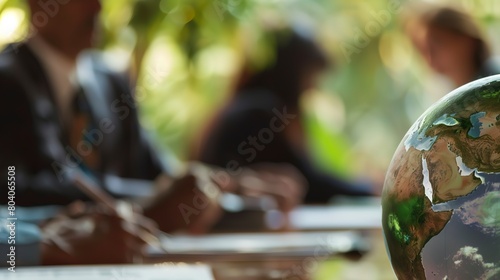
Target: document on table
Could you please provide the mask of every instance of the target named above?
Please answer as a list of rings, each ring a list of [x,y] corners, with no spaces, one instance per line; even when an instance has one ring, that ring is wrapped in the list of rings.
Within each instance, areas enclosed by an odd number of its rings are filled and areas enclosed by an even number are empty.
[[[88,280],[90,279],[95,280],[214,280],[210,267],[206,265],[190,265],[181,264],[177,265],[150,265],[108,266],[61,266],[24,268],[20,267],[16,268],[16,272],[11,272],[6,269],[0,273],[0,279],[7,280]]]
[[[379,229],[383,226],[381,222],[382,210],[380,200],[373,199],[367,203],[361,204],[344,204],[336,205],[314,206],[301,206],[294,210],[290,214],[290,220],[292,227],[298,230],[323,230],[348,229],[352,230],[375,229]]]

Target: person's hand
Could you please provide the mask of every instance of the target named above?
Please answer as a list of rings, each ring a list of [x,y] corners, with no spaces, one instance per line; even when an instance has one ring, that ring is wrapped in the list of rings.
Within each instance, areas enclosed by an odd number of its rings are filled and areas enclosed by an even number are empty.
[[[218,221],[222,214],[222,210],[218,202],[220,191],[219,187],[206,177],[199,174],[195,175],[191,172],[187,172],[184,176],[173,180],[167,187],[158,187],[159,192],[148,202],[144,205],[144,214],[158,223],[160,230],[167,232],[172,232],[180,230],[185,230],[192,234],[200,234],[205,233],[211,229],[214,224]],[[161,182],[161,177],[156,180]]]
[[[179,230],[185,230],[193,234],[207,233],[219,219],[223,212],[219,202],[220,195],[224,192],[231,192],[244,195],[259,197],[267,195],[273,197],[276,201],[280,210],[286,213],[302,202],[306,187],[306,181],[297,169],[290,165],[284,164],[262,164],[254,165],[250,168],[243,168],[240,174],[232,176],[222,169],[213,167],[198,163],[192,163],[184,176],[173,180],[164,180],[169,186],[157,187],[158,193],[148,202],[144,206],[144,214],[158,223],[160,230],[167,232],[171,232]],[[164,181],[158,177],[157,182]]]
[[[136,213],[133,219],[141,224],[123,218],[115,212],[107,210],[103,207],[95,206],[90,207],[82,203],[76,203],[69,206],[65,212],[53,219],[46,222],[40,226],[43,239],[41,247],[43,265],[88,264],[103,264],[132,263],[136,257],[142,257],[142,250],[145,243],[139,236],[145,231],[150,233],[155,230],[155,223]]]
[[[262,195],[269,195],[276,199],[279,209],[280,210],[286,213],[292,210],[297,206],[302,203],[303,198],[308,187],[307,182],[303,176],[294,166],[287,164],[262,163],[253,165],[248,168],[239,176],[238,181],[241,187],[241,193],[248,195],[253,195],[257,196]]]
[[[276,201],[280,210],[286,213],[290,211],[302,202],[307,186],[307,182],[300,172],[294,167],[288,164],[261,163],[263,164],[256,164],[244,169],[240,175],[236,178],[239,185],[239,192],[245,195],[257,196],[268,195],[273,197]]]
[[[304,196],[307,188],[307,182],[299,170],[290,164],[282,163],[261,163],[242,168],[232,176],[229,172],[220,168],[207,166],[199,163],[193,163],[190,170],[202,183],[202,189],[208,189],[205,193],[212,193],[209,188],[205,188],[211,184],[215,184],[220,191],[233,193],[256,197],[271,196],[277,202],[279,210],[286,212],[290,211],[302,202]]]
[[[210,180],[217,185],[222,192],[234,193],[249,196],[259,197],[267,195],[273,197],[276,201],[280,210],[284,212],[288,212],[301,203],[306,192],[308,185],[306,180],[300,172],[294,166],[284,163],[260,163],[245,167],[232,174],[223,169],[214,167],[204,166],[200,164],[195,164],[195,166],[205,169],[203,177],[210,177]]]

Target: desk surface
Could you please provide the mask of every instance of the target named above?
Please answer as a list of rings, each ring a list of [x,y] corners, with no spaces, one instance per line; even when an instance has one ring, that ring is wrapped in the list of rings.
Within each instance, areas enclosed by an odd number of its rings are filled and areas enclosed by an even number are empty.
[[[369,236],[368,240],[371,246],[371,250],[364,255],[354,254],[330,255],[325,255],[318,251],[302,256],[285,255],[272,257],[268,255],[261,258],[250,257],[246,259],[244,254],[238,256],[233,254],[231,259],[231,255],[226,255],[226,258],[210,257],[205,256],[205,262],[212,267],[216,280],[330,280],[334,279],[339,280],[394,280],[395,278],[386,254],[383,238],[381,230],[373,230]],[[146,261],[154,263],[165,261],[177,261],[178,256],[173,255],[169,256],[165,255],[163,258],[159,257],[147,260]]]
[[[253,280],[290,279],[329,280],[333,279],[346,280],[354,279],[375,280],[384,280],[395,279],[386,254],[380,226],[380,204],[376,201],[356,205],[348,204],[341,204],[325,206],[303,206],[294,211],[291,216],[291,225],[298,232],[276,234],[266,233],[223,235],[225,234],[209,235],[200,238],[185,236],[175,236],[168,247],[172,250],[168,255],[158,253],[152,258],[144,260],[148,263],[155,264],[166,262],[185,262],[189,263],[206,262],[209,267],[197,268],[191,271],[173,272],[172,268],[163,271],[151,269],[147,267],[151,277],[156,271],[164,277],[148,278],[148,275],[130,278],[134,280],[165,279],[201,280],[211,279],[210,266],[213,270],[216,280]],[[0,271],[0,279],[26,280],[30,279],[52,280],[69,279],[73,280],[100,279],[124,280],[115,277],[129,273],[140,273],[141,266],[122,267],[118,270],[106,270],[105,266],[97,270],[84,266],[74,268],[70,278],[40,278],[49,275],[49,271],[69,272],[68,267],[60,268],[49,267],[26,272],[27,277],[16,273],[17,278],[5,278],[14,276]],[[348,255],[344,253],[364,242],[358,243],[360,237],[371,245],[370,251],[360,259],[361,255]],[[357,262],[349,261],[346,257],[358,257]],[[89,277],[88,273],[103,273]],[[359,232],[370,233],[368,238]],[[350,228],[355,231],[339,231]],[[339,251],[343,257],[336,256]],[[165,278],[165,274],[174,276]],[[328,240],[333,240],[327,247]],[[105,275],[105,278],[96,278],[100,276]]]
[[[195,260],[207,262],[213,268],[216,280],[281,280],[285,279],[304,280],[329,280],[333,279],[346,280],[356,279],[375,280],[386,280],[395,279],[386,254],[381,227],[381,209],[379,200],[375,199],[363,204],[341,203],[336,205],[318,206],[302,206],[292,212],[291,219],[292,228],[298,231],[286,234],[257,233],[253,234],[217,234],[206,236],[199,240],[180,236],[176,246],[171,247],[179,252],[183,250],[203,250],[212,251],[212,255],[195,254]],[[318,244],[317,240],[352,238],[355,236],[360,237],[369,244],[370,250],[366,255],[354,254],[324,254],[324,246]],[[189,261],[189,258],[178,258],[182,255],[171,255],[176,261]],[[161,253],[149,261],[157,262],[162,260]],[[301,246],[310,249],[302,251],[302,256],[296,249]],[[279,247],[288,247],[288,251],[279,254]],[[355,231],[343,231],[350,228]]]
[[[362,234],[352,231],[322,231],[320,232],[288,232],[221,234],[211,234],[203,236],[175,235],[166,235],[160,238],[164,248],[149,247],[148,251],[151,257],[157,257],[188,256],[201,258],[198,261],[203,261],[208,258],[226,257],[230,260],[234,260],[241,256],[247,260],[269,258],[279,258],[283,256],[286,258],[303,257],[311,256],[315,254],[332,255],[348,253],[354,251],[362,252],[367,251],[369,246],[366,239]]]

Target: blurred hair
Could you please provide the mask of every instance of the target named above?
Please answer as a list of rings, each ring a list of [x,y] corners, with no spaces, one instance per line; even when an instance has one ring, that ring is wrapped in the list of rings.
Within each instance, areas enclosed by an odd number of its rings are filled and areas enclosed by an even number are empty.
[[[471,38],[477,41],[478,48],[474,55],[477,63],[480,65],[491,56],[491,49],[489,41],[486,37],[481,27],[472,16],[471,14],[455,6],[434,4],[432,3],[418,2],[420,3],[413,3],[407,7],[406,12],[404,15],[406,24],[417,22],[429,28],[438,28]]]
[[[255,70],[245,69],[245,73],[240,80],[236,89],[236,94],[243,92],[246,89],[258,89],[269,90],[281,100],[285,105],[290,106],[293,110],[297,108],[300,96],[303,90],[301,83],[307,72],[315,71],[324,69],[330,64],[326,56],[316,43],[312,40],[295,31],[287,29],[288,30],[273,31],[269,33],[271,40],[275,42],[274,55],[274,59],[262,69]]]

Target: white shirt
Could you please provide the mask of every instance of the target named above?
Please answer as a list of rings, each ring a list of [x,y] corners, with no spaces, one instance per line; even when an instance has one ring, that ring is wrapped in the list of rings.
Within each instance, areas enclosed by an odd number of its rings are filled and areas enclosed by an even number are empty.
[[[26,43],[39,59],[48,76],[49,81],[55,93],[54,97],[57,104],[58,112],[64,123],[70,120],[72,112],[71,103],[74,98],[76,91],[75,71],[76,67],[76,62],[67,58],[62,54],[47,43],[39,36],[34,36]]]

